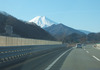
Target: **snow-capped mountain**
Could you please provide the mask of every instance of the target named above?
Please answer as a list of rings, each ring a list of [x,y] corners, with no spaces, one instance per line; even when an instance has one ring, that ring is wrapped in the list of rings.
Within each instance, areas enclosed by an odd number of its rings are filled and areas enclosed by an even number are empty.
[[[29,21],[30,22],[34,22],[35,23],[42,28],[45,28],[50,26],[54,24],[59,24],[51,20],[44,16],[38,16]]]

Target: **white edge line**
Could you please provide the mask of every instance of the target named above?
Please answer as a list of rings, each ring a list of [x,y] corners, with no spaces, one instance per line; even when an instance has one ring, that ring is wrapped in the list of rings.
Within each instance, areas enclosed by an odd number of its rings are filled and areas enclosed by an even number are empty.
[[[100,59],[93,55],[92,57],[99,61],[100,61]]]
[[[72,49],[72,48],[68,50],[63,53],[55,60],[44,70],[49,70],[60,58],[65,54]]]

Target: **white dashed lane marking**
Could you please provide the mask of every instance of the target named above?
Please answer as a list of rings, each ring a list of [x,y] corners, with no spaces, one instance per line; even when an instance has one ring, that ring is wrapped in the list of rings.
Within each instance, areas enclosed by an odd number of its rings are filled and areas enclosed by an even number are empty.
[[[100,59],[93,55],[92,57],[96,59],[98,61],[100,61]]]
[[[84,50],[86,50],[85,48]]]
[[[89,51],[85,51],[88,53],[89,53]]]

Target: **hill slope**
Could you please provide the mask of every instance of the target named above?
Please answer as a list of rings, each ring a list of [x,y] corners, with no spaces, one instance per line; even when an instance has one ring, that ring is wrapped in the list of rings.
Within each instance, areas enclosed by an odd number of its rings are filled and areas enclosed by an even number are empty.
[[[34,25],[29,24],[26,22],[19,20],[12,16],[7,14],[8,15],[2,14],[4,13],[0,13],[0,35],[4,35],[9,36],[15,35],[26,38],[42,39],[49,40],[54,40],[56,39],[47,32],[38,26],[34,24]]]
[[[55,25],[55,24],[51,26],[43,29],[45,29],[45,30],[58,39],[61,38],[63,38],[73,33],[76,33],[80,35],[84,35],[85,34],[75,29],[69,27],[62,24],[59,24]]]

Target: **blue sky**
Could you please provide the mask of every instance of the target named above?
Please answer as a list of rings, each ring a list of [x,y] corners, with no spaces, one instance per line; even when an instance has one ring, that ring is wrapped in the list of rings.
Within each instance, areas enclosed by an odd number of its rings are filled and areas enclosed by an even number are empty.
[[[100,0],[0,0],[0,11],[4,11],[10,14],[19,19],[26,21],[28,21],[32,19],[36,16],[45,16],[54,21],[60,23],[62,23],[68,26],[73,28],[78,29],[86,30],[94,32],[100,32]]]

